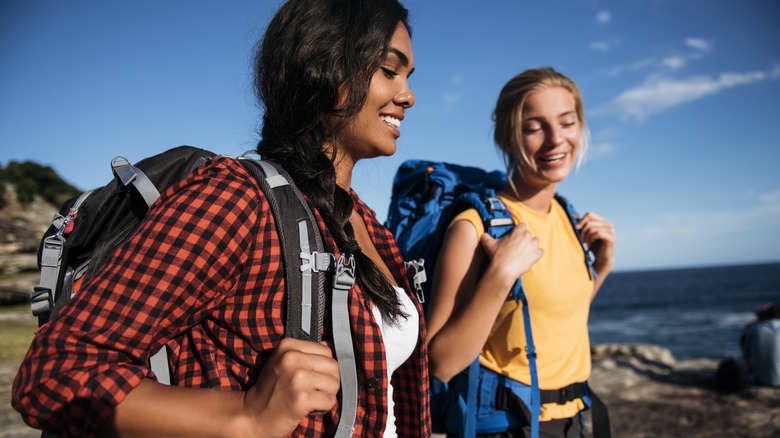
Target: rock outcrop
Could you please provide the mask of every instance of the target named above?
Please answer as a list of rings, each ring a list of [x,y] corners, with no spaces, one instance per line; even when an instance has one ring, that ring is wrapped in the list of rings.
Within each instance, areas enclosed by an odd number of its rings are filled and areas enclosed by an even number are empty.
[[[736,386],[726,391],[724,383],[715,379],[720,361],[709,359],[677,361],[667,349],[651,345],[598,345],[593,347],[593,369],[590,381],[593,388],[609,408],[613,438],[684,437],[690,438],[737,437],[780,437],[780,388],[752,386],[743,375]]]
[[[0,305],[20,304],[28,301],[30,293],[39,280],[37,261],[37,249],[45,228],[40,225],[29,225],[16,223],[0,216]]]

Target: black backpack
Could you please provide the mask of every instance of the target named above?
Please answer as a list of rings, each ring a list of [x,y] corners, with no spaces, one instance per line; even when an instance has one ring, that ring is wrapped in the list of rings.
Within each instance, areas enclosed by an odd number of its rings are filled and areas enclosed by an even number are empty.
[[[189,146],[180,146],[132,164],[125,157],[117,156],[111,163],[114,179],[104,186],[87,192],[66,202],[55,216],[50,227],[43,236],[39,250],[40,284],[31,295],[31,312],[39,318],[39,326],[56,317],[58,312],[77,292],[81,282],[92,277],[118,246],[132,234],[160,193],[190,175],[194,169],[214,157],[216,153]],[[347,295],[354,283],[354,262],[343,257],[338,260],[324,249],[324,244],[314,216],[303,196],[285,171],[272,163],[244,156],[238,158],[258,182],[270,205],[281,243],[287,288],[287,316],[284,336],[320,343],[326,298],[326,273],[333,271],[332,300],[334,342],[341,375],[343,400],[337,436],[350,436],[356,413],[357,399],[357,380],[351,336],[348,319],[334,317],[348,311]],[[160,382],[170,384],[167,351],[164,347],[150,357],[150,366]]]

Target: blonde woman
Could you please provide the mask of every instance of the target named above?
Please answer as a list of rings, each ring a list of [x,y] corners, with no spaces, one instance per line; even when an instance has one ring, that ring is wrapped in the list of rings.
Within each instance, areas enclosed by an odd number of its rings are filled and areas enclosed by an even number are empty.
[[[615,231],[611,223],[590,211],[573,228],[563,206],[554,200],[557,184],[565,179],[584,157],[588,140],[581,93],[573,81],[549,67],[528,70],[512,78],[501,91],[494,114],[496,143],[505,159],[509,184],[499,194],[518,226],[498,241],[487,234],[476,210],[467,210],[454,219],[445,237],[434,279],[431,304],[428,313],[428,342],[430,374],[445,383],[461,372],[478,356],[482,368],[526,385],[532,385],[523,320],[522,303],[509,293],[519,276],[527,299],[536,352],[539,384],[543,394],[574,394],[541,406],[539,436],[552,437],[584,437],[581,412],[587,407],[585,383],[590,373],[590,350],[587,323],[590,303],[613,268]],[[530,436],[530,418],[516,407],[510,429],[485,436],[518,437]],[[587,264],[576,231],[595,257],[591,269]]]

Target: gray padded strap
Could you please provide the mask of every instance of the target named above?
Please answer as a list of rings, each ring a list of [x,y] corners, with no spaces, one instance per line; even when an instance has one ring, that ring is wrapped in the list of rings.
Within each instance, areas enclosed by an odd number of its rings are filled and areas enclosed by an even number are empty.
[[[354,260],[351,255],[348,260],[342,255],[337,264],[334,279],[332,303],[332,327],[334,339],[334,345],[339,366],[342,394],[342,403],[339,422],[335,437],[340,438],[352,436],[357,412],[357,393],[358,387],[356,366],[350,326],[349,303],[349,292],[355,282],[354,265]]]
[[[311,334],[312,318],[312,271],[310,265],[302,264],[301,269],[302,274],[301,295],[301,329],[307,333]],[[310,249],[307,228],[307,224],[305,220],[301,220],[298,224],[299,228],[300,244],[301,254],[310,253]],[[308,270],[305,266],[309,266]],[[287,310],[292,312],[292,309]]]
[[[65,217],[56,214],[51,222],[58,232],[44,239],[41,251],[41,265],[39,286],[35,287],[31,297],[31,310],[34,316],[41,318],[45,321],[50,314],[56,299],[55,293],[61,268],[63,248],[65,241],[63,234],[70,223],[77,215],[80,207],[95,189],[80,194]]]
[[[154,373],[159,383],[167,385],[171,384],[170,370],[169,367],[167,350],[165,346],[162,346],[159,350],[150,357],[150,368]]]
[[[271,188],[273,188],[284,185],[288,185],[287,179],[278,172],[272,165],[265,161],[257,161],[264,170],[266,176],[266,180]]]
[[[34,288],[34,292],[31,296],[31,306],[32,314],[37,317],[45,316],[49,314],[56,298],[54,295],[61,266],[61,257],[63,249],[64,240],[59,233],[45,238],[44,240],[41,253],[40,285]]]
[[[139,169],[134,166],[124,156],[116,156],[111,163],[112,170],[122,185],[127,186],[132,185],[144,199],[149,208],[160,196],[160,193],[148,177]]]

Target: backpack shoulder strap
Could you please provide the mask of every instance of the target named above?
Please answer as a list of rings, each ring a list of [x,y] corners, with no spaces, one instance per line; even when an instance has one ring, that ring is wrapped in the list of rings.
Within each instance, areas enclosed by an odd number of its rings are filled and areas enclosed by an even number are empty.
[[[325,303],[324,274],[321,264],[329,262],[315,218],[303,196],[283,169],[269,162],[243,157],[240,161],[256,179],[267,199],[275,220],[280,241],[285,271],[285,280],[287,284],[287,320],[285,326],[285,336],[320,343]],[[325,260],[316,255],[325,255]]]
[[[342,401],[339,423],[334,437],[343,438],[352,436],[357,413],[358,393],[356,362],[349,320],[349,291],[354,285],[354,258],[341,256],[337,261],[332,254],[326,252],[315,218],[303,196],[290,177],[283,169],[269,162],[243,156],[241,161],[258,182],[268,200],[277,225],[277,230],[281,243],[287,283],[287,321],[285,327],[285,336],[320,343],[324,316],[325,294],[325,272],[334,269],[331,308],[332,329],[341,382]],[[316,295],[311,287],[316,284]]]
[[[595,259],[595,256],[585,243],[582,242],[581,234],[576,226],[579,222],[581,218],[574,208],[572,204],[564,197],[557,193],[556,193],[554,197],[557,202],[561,205],[566,213],[570,223],[579,242],[584,252],[584,260],[588,269],[589,275],[594,279],[598,278],[594,268],[593,267],[593,263]]]
[[[498,239],[512,230],[515,226],[514,220],[505,204],[498,197],[492,189],[486,189],[484,193],[471,192],[463,196],[463,202],[476,209],[479,214],[487,233],[492,237]],[[529,307],[521,282],[521,278],[518,278],[512,288],[512,294],[513,298],[522,302],[523,320],[527,347],[526,351],[531,379],[532,402],[530,407],[531,419],[531,437],[537,438],[539,427],[538,421],[541,408],[536,355],[533,338]],[[469,384],[466,402],[466,412],[462,428],[464,437],[474,437],[476,432],[476,395],[478,388],[479,357],[478,356],[468,369],[469,377]]]

